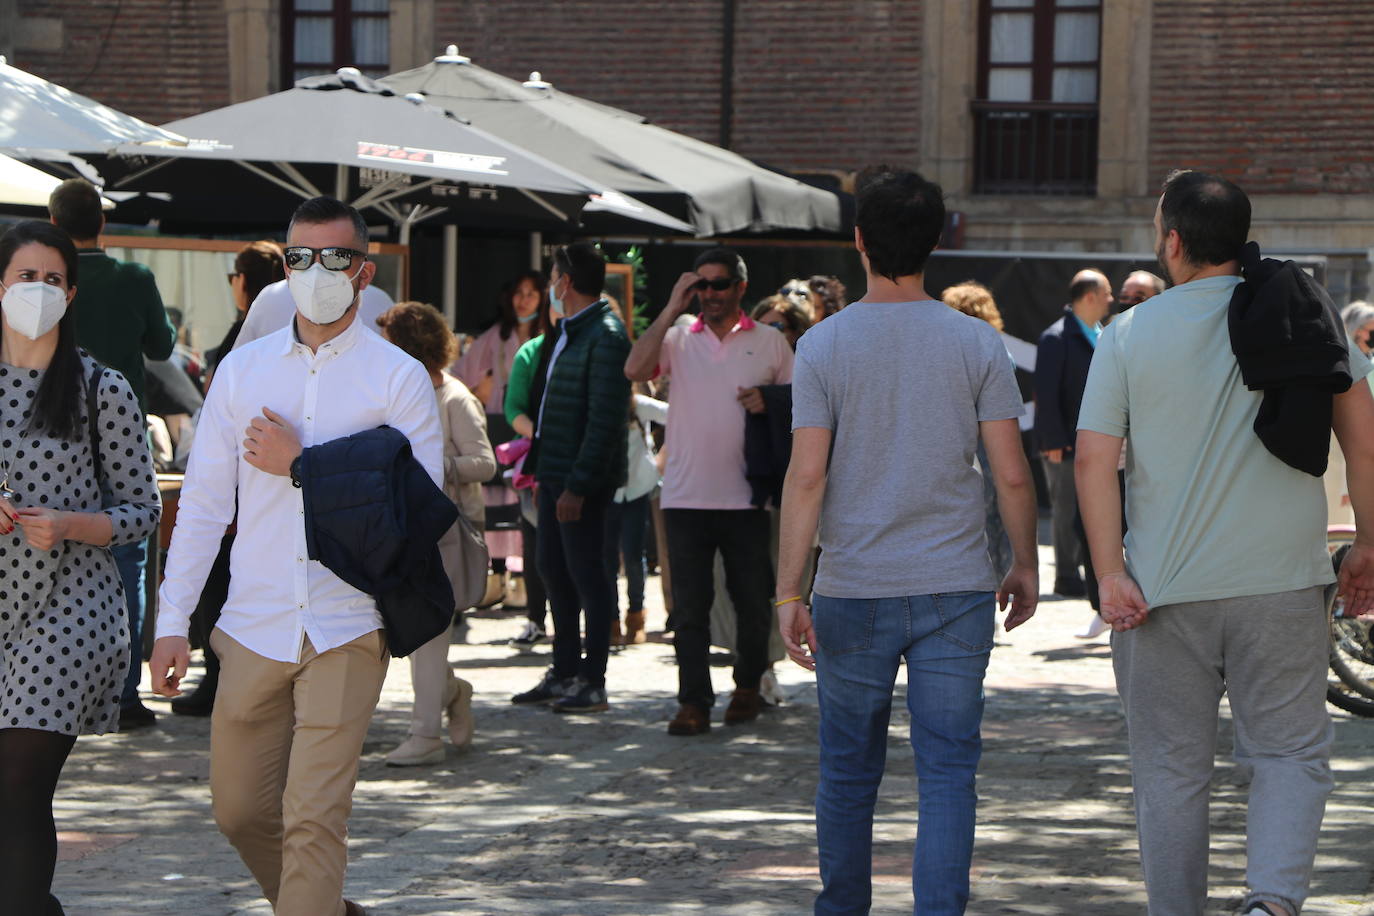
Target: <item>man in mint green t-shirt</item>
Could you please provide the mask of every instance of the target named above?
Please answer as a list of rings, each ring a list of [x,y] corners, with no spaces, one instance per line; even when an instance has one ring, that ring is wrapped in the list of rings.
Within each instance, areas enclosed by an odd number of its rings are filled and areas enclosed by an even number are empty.
[[[1077,480],[1081,509],[1101,590],[1102,617],[1113,626],[1113,661],[1128,727],[1141,853],[1151,916],[1201,916],[1207,895],[1208,795],[1215,754],[1219,700],[1226,692],[1235,724],[1235,759],[1250,779],[1246,914],[1296,916],[1307,896],[1319,828],[1332,781],[1328,760],[1333,730],[1325,710],[1327,637],[1323,587],[1335,579],[1325,545],[1326,508],[1322,480],[1280,461],[1252,429],[1265,392],[1247,390],[1228,334],[1229,303],[1241,279],[1238,261],[1249,231],[1250,205],[1243,191],[1223,178],[1182,171],[1168,178],[1155,218],[1157,254],[1175,286],[1118,318],[1104,331],[1093,359],[1078,421]],[[1349,462],[1350,490],[1361,533],[1374,530],[1374,403],[1368,385],[1334,396],[1334,428]],[[1358,540],[1341,576],[1355,611],[1370,603],[1364,591],[1374,585],[1374,544]],[[1126,534],[1123,553],[1117,463],[1126,437],[1130,440],[1126,472]],[[1348,353],[1350,376],[1362,377],[1370,368],[1363,354]]]

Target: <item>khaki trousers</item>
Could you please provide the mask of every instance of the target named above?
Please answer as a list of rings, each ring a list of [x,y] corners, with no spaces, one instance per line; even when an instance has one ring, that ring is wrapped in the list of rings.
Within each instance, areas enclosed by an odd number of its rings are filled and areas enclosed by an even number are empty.
[[[382,630],[317,655],[307,638],[299,663],[280,662],[257,655],[217,628],[211,633],[210,643],[222,664],[211,729],[211,790],[214,819],[248,867],[278,916],[344,916],[342,890],[347,858],[347,825],[362,747],[389,662]]]

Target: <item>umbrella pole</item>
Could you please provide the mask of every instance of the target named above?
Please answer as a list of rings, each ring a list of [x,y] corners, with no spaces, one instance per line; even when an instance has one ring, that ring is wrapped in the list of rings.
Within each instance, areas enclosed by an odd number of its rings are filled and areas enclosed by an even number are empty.
[[[543,247],[542,236],[542,232],[538,231],[534,231],[530,233],[529,244],[530,269],[538,271],[542,270],[542,251]]]
[[[443,265],[443,313],[451,328],[456,325],[457,301],[456,292],[458,268],[457,260],[458,230],[457,225],[446,225],[443,229],[444,256]]]
[[[342,164],[336,165],[335,186],[335,198],[340,201],[345,201],[347,197],[348,185],[348,167]]]

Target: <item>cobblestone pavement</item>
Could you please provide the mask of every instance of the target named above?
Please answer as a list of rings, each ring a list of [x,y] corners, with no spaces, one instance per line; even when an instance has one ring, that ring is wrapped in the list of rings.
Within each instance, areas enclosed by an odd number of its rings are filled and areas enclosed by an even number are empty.
[[[610,668],[611,712],[580,718],[509,705],[509,695],[533,685],[548,662],[547,645],[534,656],[518,656],[504,644],[521,629],[520,615],[484,612],[462,631],[449,656],[456,670],[476,685],[477,738],[471,750],[434,767],[398,769],[384,767],[382,756],[405,736],[409,712],[408,664],[393,663],[364,753],[352,820],[347,893],[378,914],[507,914],[575,916],[701,913],[764,916],[807,913],[817,887],[812,806],[816,775],[814,678],[788,661],[776,666],[787,701],[754,724],[687,740],[666,735],[676,684],[671,646],[659,638],[614,655]],[[1143,914],[1124,732],[1113,687],[1107,641],[1075,639],[1090,615],[1086,602],[1045,600],[1034,621],[1000,638],[990,666],[971,914]],[[270,913],[236,855],[212,824],[207,796],[209,721],[165,715],[152,730],[79,740],[56,799],[62,851],[54,888],[71,914],[255,914]],[[1374,914],[1374,822],[1367,799],[1374,775],[1374,724],[1335,711],[1337,789],[1328,807],[1309,915]],[[875,832],[874,913],[910,913],[910,853],[916,825],[914,784],[900,687]],[[1243,783],[1235,768],[1223,760],[1214,781],[1211,915],[1236,911],[1243,881]],[[657,578],[649,579],[651,631],[664,623]],[[728,697],[731,670],[723,653],[714,669],[716,690]],[[1223,723],[1222,748],[1230,745],[1229,723]]]

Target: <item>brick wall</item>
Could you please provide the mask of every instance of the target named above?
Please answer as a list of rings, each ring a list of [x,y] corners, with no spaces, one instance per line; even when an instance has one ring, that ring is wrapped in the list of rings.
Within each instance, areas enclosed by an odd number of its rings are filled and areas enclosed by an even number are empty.
[[[1199,167],[1221,171],[1251,193],[1374,193],[1374,160],[1369,153],[1374,121],[1374,4],[1364,0],[1156,0],[1154,6],[1150,159],[1152,180],[1157,183],[1173,167]]]
[[[880,159],[915,164],[919,137],[919,60],[921,12],[920,0],[873,0],[859,5],[846,0],[736,0],[733,150],[793,171],[849,170]],[[562,0],[555,4],[534,0],[436,0],[435,52],[452,42],[481,66],[521,80],[534,69],[561,89],[642,114],[662,126],[715,144],[720,138],[723,7],[721,0],[646,0],[609,6],[584,0]]]
[[[45,0],[40,4],[21,4],[22,14],[61,21],[61,50],[44,51],[17,49],[13,64],[139,118],[159,124],[229,104],[229,81],[224,0]]]

